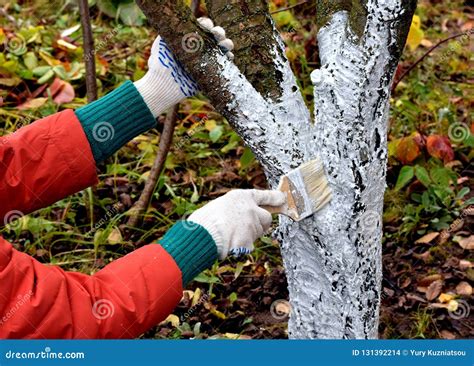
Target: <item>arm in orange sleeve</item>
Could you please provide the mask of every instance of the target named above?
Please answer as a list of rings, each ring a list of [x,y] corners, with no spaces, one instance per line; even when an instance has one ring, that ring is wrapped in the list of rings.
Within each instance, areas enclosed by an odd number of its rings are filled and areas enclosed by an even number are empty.
[[[31,257],[14,249],[10,243],[0,237],[0,338],[127,338],[136,337],[166,317],[178,303],[182,293],[182,285],[211,264],[217,258],[217,250],[210,234],[198,224],[193,230],[188,230],[185,225],[178,223],[166,234],[161,243],[148,245],[110,264],[92,276],[64,271],[57,267],[42,264]],[[0,219],[17,210],[26,214],[84,188],[96,182],[95,164],[87,138],[74,112],[68,110],[38,121],[13,134],[0,139],[0,197],[2,201],[0,208]]]

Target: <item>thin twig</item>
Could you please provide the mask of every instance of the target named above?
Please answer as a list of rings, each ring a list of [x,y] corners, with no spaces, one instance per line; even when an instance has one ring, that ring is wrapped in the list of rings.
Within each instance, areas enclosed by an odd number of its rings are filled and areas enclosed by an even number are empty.
[[[274,14],[285,11],[295,8],[304,4],[308,2],[308,0],[305,0],[291,6],[285,7],[287,8],[278,9],[270,13],[273,14]]]
[[[130,211],[130,217],[127,223],[127,226],[132,227],[136,227],[139,222],[141,216],[148,206],[150,202],[157,183],[162,171],[167,156],[170,149],[177,118],[178,104],[177,104],[168,112],[160,138],[158,152],[147,180],[143,191],[138,201],[134,205]]]
[[[191,5],[191,9],[192,13],[196,16],[199,10],[200,4],[200,0],[192,0]]]
[[[457,34],[444,39],[440,41],[433,46],[429,49],[415,62],[406,69],[398,79],[394,81],[392,88],[392,93],[404,77],[405,77],[419,64],[432,52],[437,48],[446,42],[447,42],[452,39],[457,38],[464,35],[469,35],[468,31],[463,33]]]
[[[89,11],[88,0],[78,0],[79,2],[81,21],[83,36],[84,59],[86,68],[86,78],[87,98],[89,103],[97,99],[97,89],[96,72],[95,57],[94,42]]]
[[[0,8],[0,14],[2,15],[8,20],[17,28],[19,27],[19,25],[15,18],[9,14],[5,8]]]

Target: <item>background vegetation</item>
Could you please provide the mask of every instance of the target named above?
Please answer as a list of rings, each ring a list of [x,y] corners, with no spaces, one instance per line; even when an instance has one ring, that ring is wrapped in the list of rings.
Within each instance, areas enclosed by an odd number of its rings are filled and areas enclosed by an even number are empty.
[[[469,314],[472,303],[473,260],[472,207],[474,125],[472,121],[473,90],[472,37],[474,14],[471,1],[453,1],[421,0],[419,5],[402,61],[396,76],[397,85],[392,96],[389,135],[389,159],[383,241],[384,273],[380,336],[384,338],[467,338],[474,335],[474,323]],[[92,274],[111,261],[141,246],[157,240],[175,221],[185,217],[196,208],[233,188],[266,188],[265,177],[250,151],[222,117],[215,113],[203,94],[181,103],[173,143],[142,224],[137,228],[126,227],[127,212],[140,195],[156,155],[162,120],[157,129],[135,139],[99,167],[100,184],[28,216],[9,222],[0,232],[18,248],[45,263],[59,265],[68,270]],[[132,1],[124,0],[90,0],[96,52],[84,55],[78,7],[73,0],[15,0],[0,4],[0,126],[2,135],[7,135],[36,120],[66,108],[76,108],[86,103],[84,57],[96,57],[99,94],[104,95],[128,79],[137,80],[146,72],[146,62],[155,34],[146,27],[146,21]],[[257,250],[250,256],[218,263],[200,275],[189,287],[174,314],[143,337],[149,338],[285,338],[287,317],[290,310],[284,272],[277,242],[265,236],[257,244]],[[314,4],[310,1],[274,0],[269,3],[276,23],[288,47],[287,55],[297,73],[302,91],[310,107],[313,93],[308,73],[318,65]],[[453,36],[422,59],[423,55],[439,42]],[[402,74],[419,61],[407,75]]]

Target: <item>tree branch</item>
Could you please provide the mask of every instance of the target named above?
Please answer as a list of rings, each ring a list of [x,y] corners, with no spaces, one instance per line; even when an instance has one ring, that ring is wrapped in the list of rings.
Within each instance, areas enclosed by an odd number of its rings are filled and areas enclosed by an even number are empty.
[[[310,135],[310,116],[300,92],[290,66],[286,59],[278,52],[273,54],[273,63],[267,66],[277,69],[276,73],[281,75],[282,97],[275,101],[261,95],[233,63],[219,49],[212,35],[200,28],[183,0],[136,0],[153,26],[158,29],[160,34],[189,74],[194,78],[213,105],[230,123],[256,155],[270,177],[277,177],[302,163],[304,158],[304,144],[298,136]],[[278,141],[270,143],[266,135],[271,132],[280,136]],[[190,37],[197,41],[199,47],[193,48],[186,42]],[[273,33],[271,37],[277,48],[277,39]],[[279,156],[287,158],[285,159],[275,157],[277,150]]]
[[[276,34],[272,19],[268,11],[268,4],[261,0],[246,0],[229,2],[228,0],[206,0],[207,7],[211,18],[216,24],[224,28],[228,37],[233,40],[235,47],[233,51],[235,55],[234,63],[259,93],[274,100],[282,96],[281,84],[282,76],[274,66],[275,38]],[[278,52],[284,58],[284,50],[278,47]]]
[[[84,59],[86,67],[86,78],[87,98],[89,103],[97,99],[97,88],[96,73],[95,58],[94,41],[92,33],[91,23],[89,11],[88,0],[79,0],[80,13],[83,36]]]
[[[163,130],[160,137],[158,152],[142,193],[138,201],[134,205],[130,211],[130,218],[128,219],[127,226],[132,227],[136,227],[140,220],[141,215],[145,212],[150,202],[158,180],[163,169],[171,144],[177,119],[178,105],[178,104],[168,111]]]
[[[399,77],[399,78],[394,81],[392,88],[392,92],[393,92],[401,81],[420,63],[430,54],[436,49],[443,44],[448,41],[459,37],[465,36],[469,33],[466,32],[464,33],[460,33],[446,38],[440,41],[427,50],[423,55],[406,69]]]

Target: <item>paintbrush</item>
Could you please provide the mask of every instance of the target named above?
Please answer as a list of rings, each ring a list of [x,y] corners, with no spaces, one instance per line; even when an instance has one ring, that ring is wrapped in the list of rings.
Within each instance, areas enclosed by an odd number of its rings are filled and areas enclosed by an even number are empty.
[[[287,195],[287,201],[285,205],[277,207],[275,206],[261,206],[271,213],[276,213],[288,216],[294,220],[299,221],[310,216],[319,210],[331,200],[332,194],[326,178],[322,161],[318,158],[303,164],[296,169],[281,177],[279,184],[278,189]]]

